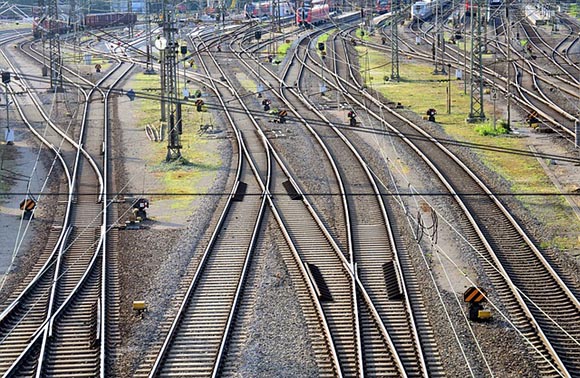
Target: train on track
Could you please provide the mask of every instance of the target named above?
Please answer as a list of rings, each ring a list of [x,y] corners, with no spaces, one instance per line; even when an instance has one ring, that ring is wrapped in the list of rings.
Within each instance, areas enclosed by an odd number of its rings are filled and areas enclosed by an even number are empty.
[[[77,26],[79,30],[86,28],[101,28],[113,26],[126,25],[134,24],[137,20],[137,16],[135,13],[119,12],[109,13],[87,14],[82,16],[81,20]],[[43,32],[48,35],[55,34],[65,34],[72,31],[75,25],[69,21],[63,20],[52,21],[43,16],[34,18],[32,25],[32,33],[35,38],[40,38]]]
[[[297,25],[305,27],[310,27],[324,23],[330,20],[331,14],[331,10],[330,3],[325,0],[317,0],[311,1],[305,0],[302,5],[302,7],[298,8],[296,12],[296,21]]]
[[[417,20],[422,21],[428,20],[435,12],[438,7],[444,7],[449,4],[450,0],[421,0],[413,3],[411,10],[411,16],[413,20]]]
[[[375,4],[375,13],[381,15],[379,14],[384,14],[390,12],[391,6],[391,0],[377,0]]]
[[[83,25],[89,28],[100,28],[112,26],[124,25],[128,25],[135,24],[137,20],[137,15],[134,13],[128,13],[110,13],[88,14],[84,16],[84,20]]]
[[[244,13],[246,17],[250,19],[258,18],[266,18],[273,17],[275,9],[276,4],[278,4],[278,13],[281,18],[293,17],[294,13],[294,6],[290,2],[286,1],[281,1],[277,2],[271,1],[266,1],[264,2],[255,2],[247,3],[244,7]]]

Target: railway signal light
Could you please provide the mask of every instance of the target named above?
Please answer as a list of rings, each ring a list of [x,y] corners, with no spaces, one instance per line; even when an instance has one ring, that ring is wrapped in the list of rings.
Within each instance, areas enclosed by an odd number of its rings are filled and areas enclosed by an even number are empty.
[[[352,110],[348,112],[347,116],[349,119],[349,123],[350,127],[355,127],[357,123],[356,118],[356,113]]]
[[[180,51],[182,55],[186,55],[187,53],[187,45],[183,45],[181,46],[180,47]]]
[[[318,49],[319,51],[323,51],[325,50],[325,46],[324,42],[318,42]]]
[[[255,31],[255,39],[259,41],[261,39],[262,33],[260,30],[256,30],[258,31]]]
[[[428,116],[428,120],[432,122],[436,122],[435,117],[435,116],[437,113],[436,109],[431,108],[426,111],[426,115]]]
[[[11,77],[10,72],[5,72],[7,71],[3,72],[2,72],[1,76],[2,80],[2,83],[6,84],[10,83],[11,79]]]
[[[262,102],[262,103],[264,110],[264,111],[268,111],[270,110],[270,106],[271,102],[269,99],[264,99]]]

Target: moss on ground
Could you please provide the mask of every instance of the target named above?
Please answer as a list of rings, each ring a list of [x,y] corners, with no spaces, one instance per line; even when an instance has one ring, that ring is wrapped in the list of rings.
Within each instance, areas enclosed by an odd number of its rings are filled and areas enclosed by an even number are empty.
[[[464,92],[464,82],[455,80],[453,74],[450,82],[447,75],[433,75],[433,66],[407,59],[400,62],[400,82],[388,81],[391,70],[385,54],[363,47],[357,47],[362,77],[366,80],[366,85],[380,92],[387,98],[421,114],[425,114],[427,109],[434,108],[438,110],[436,120],[451,137],[458,140],[504,149],[529,150],[525,139],[505,135],[482,132],[481,125],[466,123],[470,107],[470,96]],[[510,182],[512,192],[525,194],[542,193],[557,193],[556,188],[547,176],[539,162],[534,158],[508,153],[500,153],[476,148],[475,152],[486,166]],[[565,199],[558,195],[540,196],[522,195],[517,197],[529,211],[557,236],[543,242],[543,247],[551,247],[567,250],[580,247],[577,236],[580,232],[580,225]],[[447,114],[447,89],[451,89],[451,114]],[[484,113],[491,118],[492,104],[485,102]],[[483,129],[490,129],[489,122]]]
[[[32,35],[32,24],[27,22],[7,21],[9,22],[0,22],[0,30],[19,30],[26,29],[30,30],[30,34]]]

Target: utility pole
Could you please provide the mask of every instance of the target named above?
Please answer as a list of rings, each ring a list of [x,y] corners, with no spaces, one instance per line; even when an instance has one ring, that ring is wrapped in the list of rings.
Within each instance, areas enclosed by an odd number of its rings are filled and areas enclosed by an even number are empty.
[[[483,48],[482,39],[481,10],[484,5],[484,0],[476,0],[477,13],[476,17],[471,17],[471,24],[472,44],[470,70],[470,112],[468,120],[469,123],[481,122],[485,120],[485,116],[483,106],[483,65],[482,60]],[[477,73],[473,72],[477,69]]]
[[[69,23],[69,25],[74,25],[75,33],[76,31],[76,26],[78,23],[78,19],[76,11],[76,0],[69,0],[69,4],[70,4],[68,17]]]
[[[181,104],[178,99],[177,88],[177,74],[176,59],[179,47],[175,40],[175,36],[177,32],[175,21],[175,8],[174,4],[167,4],[164,0],[162,4],[163,21],[163,37],[156,41],[156,47],[162,52],[162,71],[161,75],[162,99],[161,107],[162,121],[165,116],[167,123],[168,142],[166,160],[168,162],[178,160],[181,156],[181,152],[180,135],[182,130],[181,109]]]
[[[507,46],[507,66],[506,85],[507,109],[507,127],[509,131],[511,128],[510,123],[511,125],[511,64],[511,25],[509,12],[510,4],[509,0],[506,0],[505,6],[506,10],[507,34],[506,32]]]
[[[11,78],[10,72],[5,71],[1,73],[2,79],[2,83],[4,84],[5,94],[6,116],[6,123],[5,140],[7,145],[12,145],[14,142],[14,131],[10,128],[9,107],[10,103],[9,94],[9,85]]]
[[[451,114],[451,102],[452,104],[451,95],[451,64],[448,64],[448,72],[447,99],[447,114]]]
[[[150,0],[145,0],[146,24],[146,32],[145,34],[148,39],[146,46],[146,55],[147,53],[145,74],[155,74],[155,71],[153,67],[151,53],[151,19]]]
[[[438,1],[435,6],[435,23],[434,32],[435,30],[433,41],[434,39],[433,45],[432,52],[433,50],[434,70],[433,74],[438,74],[440,73],[438,69],[438,49],[440,42],[439,18],[439,8]]]
[[[132,5],[132,0],[127,0],[127,9],[128,17],[131,17],[133,12]],[[131,20],[128,25],[129,31],[129,38],[133,38],[134,34],[134,24]]]
[[[467,95],[467,71],[468,73],[467,64],[467,20],[468,13],[466,9],[464,16],[464,20],[462,28],[463,32],[463,72],[464,90],[464,94]],[[469,0],[469,12],[470,24],[473,17],[473,0]],[[472,38],[472,36],[469,37]]]
[[[391,5],[392,18],[391,23],[391,80],[400,81],[399,62],[398,30],[399,14],[399,0],[392,0]]]
[[[272,29],[274,33],[279,33],[280,31],[280,5],[279,0],[274,0],[272,4],[273,7],[272,12],[273,17],[272,24]],[[276,54],[276,51],[274,51],[274,54]]]

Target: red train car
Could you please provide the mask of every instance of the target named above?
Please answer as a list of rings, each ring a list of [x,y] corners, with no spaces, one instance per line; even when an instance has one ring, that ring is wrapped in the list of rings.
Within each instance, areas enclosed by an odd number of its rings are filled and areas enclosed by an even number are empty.
[[[45,17],[35,17],[32,22],[32,30],[34,38],[41,38],[42,34],[44,33],[46,37],[55,34],[65,34],[69,32],[71,28],[68,22],[64,20],[49,20]]]
[[[81,27],[88,28],[103,28],[113,26],[136,24],[137,16],[135,13],[100,13],[98,14],[89,14],[85,15],[80,24]],[[65,34],[69,32],[73,29],[73,25],[66,21],[50,21],[44,16],[40,18],[36,17],[33,21],[32,25],[33,35],[36,38],[41,38],[43,31],[46,36],[53,34]]]
[[[380,14],[384,14],[390,12],[390,5],[391,1],[389,0],[377,0],[375,6],[375,13]]]
[[[134,24],[137,19],[137,15],[134,13],[101,13],[97,14],[89,14],[85,15],[84,20],[84,26],[92,28],[101,28],[105,27],[123,25],[127,25]]]
[[[312,27],[310,26],[321,24],[329,20],[330,18],[330,4],[323,0],[315,1],[309,4],[305,1],[302,7],[297,9],[296,14],[296,21],[299,26]]]
[[[470,15],[472,7],[473,9],[474,16],[476,14],[477,10],[477,1],[475,0],[466,0],[465,3],[465,14],[468,18]]]

